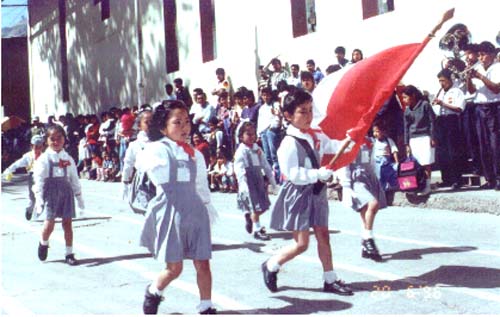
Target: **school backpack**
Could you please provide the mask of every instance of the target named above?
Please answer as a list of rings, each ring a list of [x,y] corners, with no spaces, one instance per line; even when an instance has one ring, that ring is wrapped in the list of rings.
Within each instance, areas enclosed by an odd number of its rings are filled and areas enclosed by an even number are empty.
[[[156,194],[156,188],[155,186],[148,177],[146,172],[142,172],[136,169],[131,184],[131,188],[128,196],[129,204],[134,213],[145,215],[147,210],[148,203]]]
[[[416,159],[411,156],[404,161],[400,163],[398,167],[398,174],[397,178],[400,190],[404,192],[413,192],[422,191],[425,186],[425,172],[422,166],[418,163]]]

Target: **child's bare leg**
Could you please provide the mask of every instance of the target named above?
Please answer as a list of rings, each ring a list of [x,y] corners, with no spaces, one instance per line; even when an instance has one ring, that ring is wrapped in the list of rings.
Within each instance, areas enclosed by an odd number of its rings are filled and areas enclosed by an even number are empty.
[[[72,219],[70,218],[66,218],[62,220],[62,227],[64,232],[64,236],[66,245],[66,247],[71,247],[73,244],[73,238]]]
[[[306,251],[308,247],[309,243],[309,230],[302,231],[293,231],[293,235],[295,243],[286,247],[284,247],[280,253],[272,256],[268,262],[275,262],[281,266],[287,262],[291,260],[298,255]]]
[[[314,232],[317,240],[317,244],[318,255],[322,264],[324,272],[331,271],[333,270],[333,265],[332,254],[329,236],[329,232],[328,227],[313,226]]]
[[[374,220],[379,207],[378,200],[374,200],[370,202],[360,211],[360,215],[363,223],[364,230],[372,230],[373,228]]]
[[[55,220],[45,220],[44,225],[42,232],[42,240],[44,241],[48,241],[52,232],[53,232],[55,223]]]
[[[161,271],[156,280],[156,288],[161,291],[163,290],[174,280],[181,274],[183,267],[183,263],[181,262],[177,262],[173,263],[167,263],[166,265],[166,269]]]
[[[200,298],[202,300],[207,300],[211,299],[212,279],[210,264],[209,260],[193,260],[194,265],[197,273],[197,282],[199,290]]]

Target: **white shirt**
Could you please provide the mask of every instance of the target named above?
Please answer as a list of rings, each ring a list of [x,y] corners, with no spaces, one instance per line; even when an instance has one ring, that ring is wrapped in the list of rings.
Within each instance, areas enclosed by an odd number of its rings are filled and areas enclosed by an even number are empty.
[[[496,94],[491,91],[480,79],[474,82],[476,89],[476,95],[473,103],[485,104],[486,103],[491,103],[500,101],[500,93]],[[491,81],[495,83],[500,83],[500,62],[495,62],[485,71],[484,68],[481,64],[478,68],[477,71],[486,77]]]
[[[308,156],[305,159],[305,167],[299,167],[297,144],[295,140],[292,136],[305,140],[310,144],[312,148],[319,152],[320,161],[324,154],[333,154],[337,152],[340,147],[340,141],[338,140],[329,139],[326,135],[320,132],[315,133],[318,140],[317,146],[315,146],[313,139],[308,133],[303,133],[298,129],[291,124],[287,129],[287,136],[284,137],[277,152],[280,169],[283,175],[292,183],[298,185],[303,185],[316,183],[318,180],[318,169],[314,169]]]
[[[140,151],[137,156],[135,165],[137,169],[147,172],[149,177],[155,186],[158,186],[170,182],[170,177],[169,160],[167,152],[163,143],[164,142],[169,144],[175,159],[180,160],[188,160],[189,156],[188,155],[181,146],[177,145],[177,143],[166,137],[165,137],[157,141],[147,143],[143,151]],[[205,205],[210,204],[210,191],[208,185],[208,181],[205,162],[203,155],[199,151],[195,149],[195,155],[194,159],[196,163],[196,190],[199,196]],[[178,175],[178,177],[188,177],[190,175]]]
[[[443,101],[444,103],[460,108],[461,113],[465,108],[465,96],[463,92],[460,88],[456,87],[452,87],[447,91],[441,90],[436,98]],[[437,105],[433,105],[433,110],[437,116],[454,115],[459,115],[459,112],[456,112],[444,106]]]
[[[398,152],[398,149],[395,143],[391,138],[387,137],[386,139],[380,140],[376,138],[373,138],[373,144],[372,155],[375,157],[385,156],[389,156],[393,153]]]
[[[234,158],[234,172],[237,179],[240,192],[248,191],[248,184],[246,175],[245,164],[245,158],[244,151],[249,148],[246,144],[240,143],[235,153]],[[253,166],[261,166],[272,185],[276,185],[276,183],[270,166],[266,159],[263,151],[258,145],[254,143],[251,149],[249,156]]]
[[[268,128],[275,128],[279,127],[279,116],[273,114],[273,109],[274,109],[273,105],[267,104],[262,104],[259,108],[258,112],[257,131],[256,131],[258,136]]]
[[[50,148],[47,148],[43,154],[35,161],[33,172],[34,183],[33,188],[37,202],[37,203],[42,202],[44,185],[46,180],[49,176],[49,171],[50,167],[49,162],[58,162],[61,160],[69,161],[70,165],[66,167],[67,175],[67,179],[71,185],[72,188],[75,195],[81,195],[81,186],[74,160],[64,149],[59,152],[56,152]],[[54,165],[52,177],[64,177],[64,170],[65,169]]]
[[[22,157],[13,163],[2,173],[6,174],[4,175],[14,173],[18,168],[25,167],[27,171],[31,170],[35,161],[35,157],[34,150],[31,150],[23,155]]]
[[[137,154],[143,150],[143,149],[149,141],[146,132],[140,131],[137,136],[136,140],[130,143],[126,151],[123,163],[122,177],[122,181],[131,181],[135,163],[136,161]]]

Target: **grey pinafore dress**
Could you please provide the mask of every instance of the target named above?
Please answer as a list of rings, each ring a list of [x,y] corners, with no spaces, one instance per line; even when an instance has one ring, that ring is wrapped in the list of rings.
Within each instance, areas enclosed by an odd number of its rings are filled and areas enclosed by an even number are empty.
[[[207,209],[196,191],[196,163],[191,157],[187,160],[176,160],[168,144],[164,143],[168,156],[169,164],[164,168],[169,168],[169,182],[162,184],[156,188],[156,195],[148,204],[145,223],[141,232],[140,244],[145,247],[153,254],[155,259],[164,262],[179,262],[184,259],[207,260],[211,258],[211,239],[209,219]],[[189,173],[189,179],[182,181],[177,180],[179,172],[185,174],[186,168]]]
[[[309,230],[310,227],[317,226],[328,227],[329,210],[326,190],[326,186],[323,186],[320,192],[316,194],[312,192],[315,184],[299,185],[294,184],[288,180],[282,185],[275,204],[272,210],[270,228],[275,230],[298,231],[302,231]],[[305,148],[295,139],[297,149],[298,163],[300,167],[305,167],[305,160],[308,156]],[[320,161],[318,152],[314,151],[316,158],[316,162]],[[313,168],[319,168],[319,166],[313,166]]]
[[[356,198],[352,200],[351,208],[359,212],[366,204],[375,199],[377,199],[379,204],[379,209],[387,207],[386,197],[379,180],[376,176],[371,163],[370,160],[371,155],[370,150],[366,144],[363,144],[360,149],[356,158],[350,165],[349,167],[351,171],[351,180],[352,188],[356,196]]]
[[[263,212],[269,209],[271,203],[267,192],[267,184],[265,184],[263,172],[263,167],[259,165],[254,165],[251,156],[252,149],[248,148],[244,149],[242,154],[244,158],[245,170],[249,192],[249,196],[243,193],[238,193],[237,200],[238,208],[244,212],[248,211],[252,212],[256,211]]]
[[[74,193],[70,182],[67,177],[67,166],[61,168],[64,170],[64,176],[58,177],[53,176],[54,167],[58,167],[59,162],[49,161],[49,175],[44,184],[43,193],[44,206],[43,211],[40,215],[35,215],[35,219],[43,219],[52,220],[56,218],[61,218],[66,219],[71,218],[75,218],[75,208]]]

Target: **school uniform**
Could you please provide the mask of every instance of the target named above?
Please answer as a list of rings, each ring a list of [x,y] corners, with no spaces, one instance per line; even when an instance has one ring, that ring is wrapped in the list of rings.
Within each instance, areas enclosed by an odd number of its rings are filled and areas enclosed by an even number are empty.
[[[372,155],[372,160],[374,168],[375,175],[379,180],[384,191],[393,191],[398,189],[397,173],[394,161],[393,154],[398,152],[398,149],[394,141],[390,138],[385,138],[381,140],[374,138],[372,140],[373,144]]]
[[[145,146],[149,141],[146,132],[140,131],[137,136],[136,140],[130,143],[125,153],[123,161],[122,178],[122,182],[131,182],[134,172],[134,165],[136,161],[137,154],[142,151]]]
[[[211,239],[209,213],[210,195],[205,168],[205,162],[201,153],[193,149],[193,156],[189,155],[179,144],[165,137],[158,141],[148,143],[144,149],[137,157],[136,167],[146,172],[149,178],[156,187],[156,196],[148,203],[145,222],[141,234],[140,245],[145,247],[153,254],[154,258],[162,262],[179,262],[185,259],[202,260],[207,260],[211,258]]]
[[[275,230],[304,231],[313,226],[328,227],[328,202],[326,192],[326,186],[322,183],[318,183],[318,171],[322,156],[326,153],[336,153],[339,146],[339,141],[331,140],[325,135],[321,133],[306,133],[291,125],[287,129],[287,133],[278,150],[278,159],[284,181],[272,210],[270,227]],[[305,146],[309,146],[314,154],[314,159],[309,155]]]
[[[500,93],[496,94],[489,89],[481,80],[473,79],[477,90],[474,98],[474,102],[477,110],[476,114],[477,116],[476,127],[479,140],[480,158],[485,179],[494,187],[495,183],[500,190],[500,134],[499,130],[500,120],[498,112],[500,109]],[[494,62],[486,71],[482,65],[478,67],[477,71],[495,83],[500,82],[500,62]]]
[[[338,170],[338,174],[341,181],[341,185],[345,188],[352,188],[356,196],[355,198],[349,197],[344,197],[344,199],[351,199],[342,202],[347,206],[354,210],[360,212],[370,201],[377,200],[379,205],[379,209],[386,208],[387,205],[385,193],[374,171],[374,166],[371,160],[371,150],[372,145],[366,143],[361,146],[359,151],[355,160],[348,165]]]
[[[33,173],[34,184],[33,189],[36,199],[37,204],[43,202],[43,212],[39,215],[35,215],[35,218],[40,219],[52,220],[56,218],[60,218],[67,219],[76,217],[74,196],[81,195],[81,187],[76,166],[72,157],[64,150],[57,152],[49,148],[35,161]]]
[[[245,143],[240,143],[235,153],[234,160],[234,171],[238,181],[239,191],[238,189],[237,202],[238,208],[244,212],[253,211],[265,212],[270,206],[270,202],[264,178],[264,174],[272,184],[275,184],[271,168],[268,163],[261,148],[256,143],[249,147]]]
[[[431,141],[434,137],[434,125],[435,115],[429,103],[424,100],[419,100],[413,108],[407,107],[404,113],[404,144],[410,146],[412,155],[421,165],[429,165],[435,162],[435,148],[431,146]]]
[[[436,97],[446,103],[454,106],[460,108],[460,112],[453,111],[443,106],[435,106],[437,115],[436,122],[436,136],[437,140],[436,153],[436,158],[440,168],[443,183],[451,185],[454,184],[460,185],[462,175],[464,168],[462,145],[463,140],[460,127],[460,114],[465,108],[465,97],[462,91],[456,87],[452,87],[447,91],[442,90]]]

